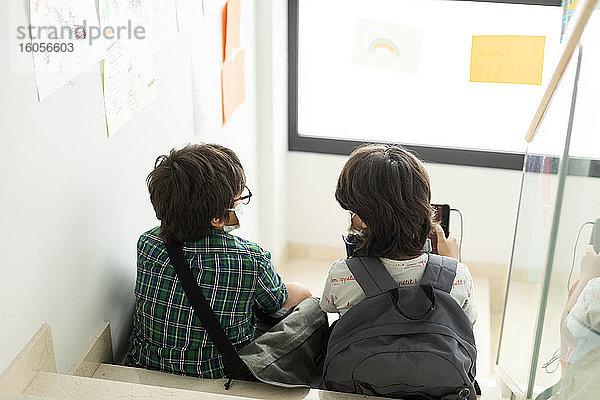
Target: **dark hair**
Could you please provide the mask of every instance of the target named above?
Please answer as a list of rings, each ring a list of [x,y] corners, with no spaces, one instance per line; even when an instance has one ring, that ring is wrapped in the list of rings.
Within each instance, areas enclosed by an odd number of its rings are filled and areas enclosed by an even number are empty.
[[[160,236],[165,243],[175,243],[199,240],[210,233],[212,219],[216,217],[224,221],[228,219],[228,209],[233,207],[235,197],[243,191],[245,184],[245,175],[239,159],[232,150],[216,144],[202,144],[198,145],[189,145],[179,150],[173,149],[170,154],[157,157],[154,170],[146,178],[151,201],[157,217],[161,222]]]
[[[395,259],[405,256],[416,256],[422,254],[425,241],[434,228],[433,218],[434,210],[430,204],[431,196],[429,177],[422,163],[416,156],[399,146],[393,145],[367,145],[354,150],[341,172],[338,181],[335,195],[336,199],[343,208],[357,214],[367,226],[364,237],[358,251],[368,256],[377,256]]]

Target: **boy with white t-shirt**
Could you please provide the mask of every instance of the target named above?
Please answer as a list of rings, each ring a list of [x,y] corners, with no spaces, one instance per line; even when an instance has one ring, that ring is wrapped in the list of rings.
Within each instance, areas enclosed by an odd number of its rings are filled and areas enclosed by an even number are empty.
[[[445,238],[442,228],[433,222],[433,210],[430,204],[431,196],[428,175],[419,159],[399,146],[389,145],[368,145],[354,151],[340,174],[336,190],[336,199],[341,206],[350,212],[349,231],[361,239],[357,251],[361,255],[379,257],[385,267],[400,286],[414,286],[420,284],[428,259],[428,254],[422,250],[429,233],[435,230],[438,241],[438,251],[440,255],[458,258],[458,245],[454,237]],[[344,314],[350,308],[366,297],[347,265],[344,258],[334,261],[329,271],[320,304],[325,312]],[[450,294],[459,304],[473,324],[477,317],[473,280],[466,264],[458,263],[456,275]]]

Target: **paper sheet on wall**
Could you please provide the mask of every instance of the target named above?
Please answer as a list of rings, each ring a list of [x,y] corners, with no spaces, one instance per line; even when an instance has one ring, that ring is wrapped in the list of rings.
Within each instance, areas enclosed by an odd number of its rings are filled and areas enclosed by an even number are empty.
[[[356,22],[353,60],[353,64],[374,68],[398,71],[410,74],[417,74],[419,69],[424,33],[423,29],[378,21],[360,20]]]
[[[194,133],[197,135],[204,135],[211,131],[215,131],[222,127],[223,123],[222,88],[220,76],[221,74],[220,65],[217,65],[215,69],[212,64],[207,62],[206,58],[201,55],[191,57],[192,87],[193,106],[194,116]],[[221,57],[218,57],[219,62]]]
[[[106,119],[109,137],[113,135],[136,115],[157,98],[156,81],[152,64],[152,56],[147,44],[142,41],[126,40],[121,40],[112,45],[108,51],[104,64],[104,92]]]
[[[100,22],[103,29],[110,29],[108,34],[114,37],[110,40],[112,45],[118,40],[133,40],[137,27],[143,28],[143,36],[147,39],[150,35],[148,31],[148,26],[150,25],[149,10],[149,0],[99,0],[99,8]],[[124,31],[123,27],[127,28]]]
[[[99,7],[100,21],[103,27],[110,26],[114,28],[123,27],[130,27],[134,28],[138,26],[146,26],[149,21],[149,0],[99,0]]]
[[[571,18],[575,12],[578,0],[562,0],[562,6],[563,12],[562,17],[561,39],[561,43],[563,38],[566,32],[569,22]]]
[[[501,35],[497,36],[473,36],[472,44],[470,78],[471,82],[503,83],[522,84],[541,85],[542,78],[545,42],[545,36],[522,36]]]
[[[204,5],[204,1],[194,0],[178,0],[176,3],[178,29],[184,42],[189,45],[195,45],[204,39],[205,16]]]
[[[89,26],[98,26],[98,20],[93,0],[30,0],[31,25],[33,32],[32,45],[38,46],[52,44],[53,52],[33,52],[39,101],[41,101],[103,59],[106,53],[107,43],[101,39],[90,40],[89,33]],[[60,51],[54,51],[54,45],[58,45]],[[36,29],[44,27],[48,29]]]
[[[177,8],[177,0],[100,0],[99,4],[100,12],[100,19],[103,27],[112,27],[114,32],[121,27],[127,27],[131,30],[139,26],[143,27],[145,31],[145,36],[150,42],[152,51],[156,52],[172,41],[176,39],[179,35]],[[117,40],[116,37],[113,42]]]
[[[149,5],[150,29],[149,34],[149,38],[151,42],[152,48],[155,52],[163,48],[169,43],[175,40],[179,37],[179,32],[177,10],[177,4],[176,0],[150,0]]]
[[[240,0],[230,0],[226,3],[225,10],[225,33],[224,42],[225,46],[224,53],[224,60],[230,60],[235,50],[240,47],[241,9]]]
[[[196,0],[177,0],[178,23],[182,41],[189,53],[191,65],[193,110],[194,116],[194,135],[204,135],[220,130],[223,124],[222,87],[221,79],[223,60],[223,46],[220,40],[215,40],[214,32],[219,32],[222,22],[218,17],[224,8],[215,4],[210,7],[202,1]],[[209,13],[217,18],[208,17]]]
[[[223,119],[223,123],[227,123],[236,109],[245,101],[245,92],[244,51],[242,50],[237,53],[233,60],[227,61],[224,64],[222,72]]]

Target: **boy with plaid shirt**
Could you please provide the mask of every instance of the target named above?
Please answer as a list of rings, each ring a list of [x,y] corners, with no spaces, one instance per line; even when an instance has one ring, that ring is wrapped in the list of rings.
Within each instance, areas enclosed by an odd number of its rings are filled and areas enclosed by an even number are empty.
[[[220,355],[193,312],[181,286],[168,256],[165,243],[182,243],[186,258],[201,289],[235,348],[239,350],[251,342],[255,337],[256,319],[252,308],[256,307],[268,314],[297,304],[312,295],[305,286],[297,283],[285,284],[274,270],[269,253],[253,243],[230,234],[232,230],[240,226],[241,208],[250,201],[252,195],[245,185],[245,175],[239,159],[232,150],[214,144],[190,145],[180,150],[172,150],[169,155],[159,157],[147,180],[151,201],[161,225],[142,234],[138,242],[135,312],[126,365],[207,378],[224,378],[223,362]]]

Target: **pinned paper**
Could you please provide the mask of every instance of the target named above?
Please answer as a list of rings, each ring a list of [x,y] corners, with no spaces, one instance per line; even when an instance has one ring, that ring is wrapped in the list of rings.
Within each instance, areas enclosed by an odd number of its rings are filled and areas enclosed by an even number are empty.
[[[578,0],[562,0],[562,5],[563,11],[562,18],[561,39],[561,43],[566,31],[571,18],[575,12],[577,5]]]
[[[241,14],[241,9],[240,0],[230,0],[226,3],[224,14],[225,12],[224,43],[224,60],[230,60],[234,50],[240,47],[240,36]]]
[[[41,101],[103,59],[106,53],[106,42],[101,38],[91,40],[89,36],[89,26],[98,26],[98,20],[93,0],[30,0],[31,27],[38,27],[32,36],[32,48],[42,49],[47,47],[48,51],[34,51],[33,55],[39,100]]]
[[[472,43],[470,79],[471,82],[504,83],[542,85],[542,78],[545,42],[545,36],[519,36],[501,35],[499,36],[473,36]]]
[[[120,40],[115,43],[108,51],[104,64],[104,92],[106,119],[109,137],[113,135],[129,121],[157,98],[157,90],[150,48],[144,41]]]
[[[165,47],[165,46],[179,37],[179,31],[177,13],[177,4],[176,0],[151,0],[148,5],[149,7],[148,14],[149,12],[150,28],[149,37],[153,51],[157,51]]]
[[[148,0],[129,1],[129,0],[107,0],[99,2],[99,12],[101,24],[104,29],[108,29],[107,34],[115,36],[112,41],[116,41],[119,27],[128,27],[128,29],[134,29],[140,26],[145,28],[149,25],[150,19],[149,13],[150,13]],[[133,32],[126,32],[129,39]],[[123,37],[119,39],[127,39]]]
[[[244,55],[244,50],[238,52],[234,59],[226,62],[224,64],[222,72],[222,90],[223,112],[223,123],[227,123],[230,119],[233,113],[245,100],[245,92]]]
[[[150,42],[151,50],[156,52],[178,37],[179,33],[176,0],[111,0],[99,2],[99,13],[102,26],[112,38],[113,43],[118,39],[125,40],[134,38],[138,40],[137,36],[141,35]],[[127,30],[121,31],[125,26]]]

